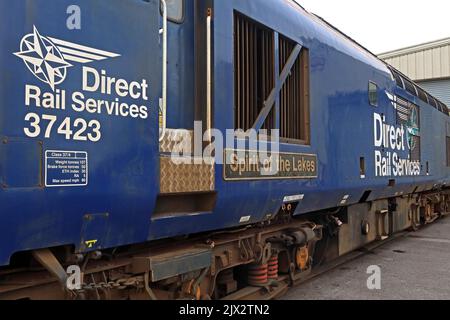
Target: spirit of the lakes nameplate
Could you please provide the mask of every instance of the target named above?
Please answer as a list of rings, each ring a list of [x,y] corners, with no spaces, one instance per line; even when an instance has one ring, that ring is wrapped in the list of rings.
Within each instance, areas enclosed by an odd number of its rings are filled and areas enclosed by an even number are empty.
[[[250,180],[273,179],[310,179],[318,177],[318,161],[316,155],[295,153],[278,153],[251,151],[246,151],[225,149],[224,176],[224,180]]]

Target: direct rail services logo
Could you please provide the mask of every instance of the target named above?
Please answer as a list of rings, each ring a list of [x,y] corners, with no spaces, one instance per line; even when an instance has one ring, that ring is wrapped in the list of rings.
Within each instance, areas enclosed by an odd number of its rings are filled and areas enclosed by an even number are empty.
[[[46,37],[41,35],[35,26],[33,33],[28,34],[23,37],[20,44],[20,51],[15,53],[16,56],[22,59],[27,67],[34,76],[41,81],[49,85],[54,92],[56,85],[60,84],[65,80],[67,73],[67,69],[73,66],[70,62],[85,64],[95,61],[106,60],[104,59],[120,57],[119,54],[101,50],[54,38]]]
[[[102,123],[112,118],[123,119],[147,119],[149,115],[149,81],[145,78],[131,81],[120,75],[122,68],[117,75],[117,71],[124,62],[115,66],[95,63],[122,56],[119,54],[94,48],[68,41],[42,35],[34,25],[33,32],[24,36],[20,42],[20,51],[12,53],[17,57],[21,59],[29,70],[41,83],[37,84],[28,83],[28,77],[20,79],[24,86],[24,105],[26,114],[24,118],[25,123],[23,130],[26,137],[51,139],[61,137],[72,141],[83,142],[87,141],[96,143],[102,139]],[[76,78],[71,79],[68,75],[70,69],[72,73],[81,71],[81,81]],[[114,68],[116,74],[110,76],[108,68]],[[75,68],[78,64],[82,68]],[[70,80],[63,84],[66,79]]]

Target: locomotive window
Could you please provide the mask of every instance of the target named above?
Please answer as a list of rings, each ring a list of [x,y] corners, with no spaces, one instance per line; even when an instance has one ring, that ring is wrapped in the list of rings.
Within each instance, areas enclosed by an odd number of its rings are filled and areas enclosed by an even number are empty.
[[[369,102],[371,106],[377,107],[378,105],[378,87],[375,83],[370,81],[369,84],[368,95],[369,93]]]
[[[182,23],[184,19],[184,0],[166,0],[168,21],[169,20],[176,23]],[[161,4],[161,15],[163,12],[162,1]]]

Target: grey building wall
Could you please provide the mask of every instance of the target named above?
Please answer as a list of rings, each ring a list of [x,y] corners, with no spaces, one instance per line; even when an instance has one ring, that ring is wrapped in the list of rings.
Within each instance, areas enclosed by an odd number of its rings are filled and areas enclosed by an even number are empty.
[[[405,74],[413,80],[417,81],[435,79],[450,78],[450,38],[427,43],[378,55],[380,58]]]
[[[450,79],[440,79],[442,80],[421,81],[417,82],[421,87],[440,100],[448,106],[450,106]]]
[[[450,38],[439,40],[389,52],[379,55],[379,58],[396,68],[420,85],[424,89],[450,107]]]

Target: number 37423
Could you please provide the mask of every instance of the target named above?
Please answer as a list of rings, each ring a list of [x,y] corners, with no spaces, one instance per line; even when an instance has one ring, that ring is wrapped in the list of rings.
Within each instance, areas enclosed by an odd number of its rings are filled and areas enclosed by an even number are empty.
[[[25,117],[25,122],[27,123],[24,129],[24,132],[27,137],[36,138],[42,135],[47,139],[51,138],[55,134],[64,136],[66,140],[99,142],[101,138],[101,123],[97,120],[86,121],[85,119],[79,118],[74,119],[67,117],[61,120],[57,116],[44,114],[41,116],[35,113],[28,113]]]

